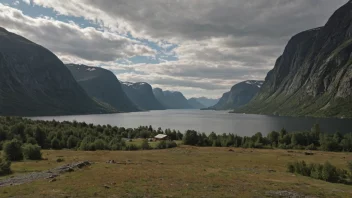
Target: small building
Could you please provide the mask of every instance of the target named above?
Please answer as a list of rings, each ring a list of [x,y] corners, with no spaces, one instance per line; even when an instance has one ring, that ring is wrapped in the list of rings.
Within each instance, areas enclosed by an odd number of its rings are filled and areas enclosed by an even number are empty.
[[[164,134],[159,134],[154,137],[155,141],[167,140],[168,138],[168,136]]]

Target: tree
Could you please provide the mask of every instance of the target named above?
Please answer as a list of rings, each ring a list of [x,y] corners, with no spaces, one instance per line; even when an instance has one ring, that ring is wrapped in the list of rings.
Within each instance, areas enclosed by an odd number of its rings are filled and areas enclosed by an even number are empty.
[[[106,146],[106,142],[104,140],[100,139],[96,139],[94,142],[94,146],[95,150],[105,150]]]
[[[78,138],[72,135],[71,134],[67,140],[67,148],[71,149],[76,147],[78,143],[79,139],[78,141]]]
[[[42,159],[42,155],[40,146],[31,144],[25,144],[22,146],[23,154],[24,158],[28,160],[38,160]]]
[[[4,156],[7,160],[14,161],[18,161],[23,159],[22,148],[22,143],[19,141],[15,139],[14,140],[8,141],[4,143],[3,148],[3,152]]]
[[[149,150],[150,148],[150,146],[147,139],[145,139],[142,141],[141,148],[143,150]]]
[[[0,158],[0,176],[7,175],[11,173],[11,167],[10,169],[11,163],[11,161],[7,160],[4,158]]]
[[[39,146],[42,146],[40,147],[45,148],[45,144],[46,136],[45,132],[38,126],[35,129],[34,133],[34,137],[36,140]]]
[[[196,131],[192,130],[187,130],[184,136],[184,137],[183,141],[185,145],[197,145],[199,140],[198,133]]]
[[[337,176],[336,169],[335,167],[328,162],[325,162],[325,163],[322,170],[322,178],[323,180],[331,182],[335,180]]]
[[[278,143],[279,138],[280,134],[278,132],[274,131],[270,132],[267,136],[267,137],[271,143],[272,144],[277,145]]]
[[[60,143],[59,139],[55,137],[55,139],[54,137],[51,141],[51,148],[55,150],[57,150],[61,149]]]

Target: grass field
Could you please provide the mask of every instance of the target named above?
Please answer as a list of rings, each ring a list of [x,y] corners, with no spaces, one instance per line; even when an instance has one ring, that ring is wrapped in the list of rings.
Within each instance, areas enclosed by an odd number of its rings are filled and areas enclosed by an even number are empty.
[[[284,192],[298,195],[314,197],[352,197],[352,187],[344,184],[335,184],[313,179],[308,177],[298,176],[286,172],[286,164],[291,161],[302,160],[309,162],[323,163],[327,160],[337,167],[346,168],[347,161],[352,159],[352,155],[348,153],[315,152],[313,156],[307,156],[301,151],[289,152],[285,150],[270,150],[236,149],[230,152],[228,148],[205,148],[182,146],[173,149],[142,151],[100,151],[88,152],[63,150],[59,151],[43,150],[43,157],[49,160],[16,162],[11,165],[15,175],[22,174],[28,172],[45,170],[72,162],[88,160],[95,164],[77,171],[60,175],[54,183],[47,180],[40,180],[30,183],[17,186],[0,187],[0,197],[277,197]],[[126,164],[106,164],[107,160],[114,160],[118,162],[126,162]],[[64,158],[65,162],[57,163],[56,158]],[[111,188],[104,187],[105,184]]]

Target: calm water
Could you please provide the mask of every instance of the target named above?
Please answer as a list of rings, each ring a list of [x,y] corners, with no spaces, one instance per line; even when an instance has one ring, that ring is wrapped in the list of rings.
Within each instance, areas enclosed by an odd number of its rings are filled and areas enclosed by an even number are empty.
[[[75,120],[79,122],[83,122],[103,125],[108,124],[114,126],[134,128],[142,125],[147,126],[151,125],[155,128],[160,127],[163,129],[167,128],[179,130],[183,132],[188,129],[193,129],[202,132],[209,133],[213,131],[220,134],[223,133],[232,133],[244,136],[244,135],[249,136],[259,132],[266,134],[274,130],[280,130],[285,127],[288,131],[309,130],[315,123],[319,123],[323,132],[334,132],[339,131],[343,133],[352,132],[352,120],[330,119],[308,118],[300,118],[280,117],[260,115],[238,114],[230,114],[224,111],[212,111],[190,110],[168,110],[164,111],[157,111],[130,113],[96,115],[63,116],[47,117],[36,117],[30,119],[66,121],[71,121]]]

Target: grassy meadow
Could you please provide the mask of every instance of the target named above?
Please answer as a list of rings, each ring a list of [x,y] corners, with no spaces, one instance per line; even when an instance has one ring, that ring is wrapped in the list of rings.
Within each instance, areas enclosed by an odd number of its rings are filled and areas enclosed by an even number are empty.
[[[288,162],[303,160],[309,163],[322,163],[329,161],[339,168],[346,168],[347,162],[352,160],[352,153],[335,153],[315,151],[313,155],[305,155],[303,151],[230,148],[180,146],[176,148],[163,150],[129,151],[98,151],[42,150],[43,156],[46,160],[13,162],[11,167],[13,174],[0,178],[1,179],[35,171],[43,171],[68,163],[87,160],[95,164],[77,171],[60,175],[55,182],[51,182],[47,179],[38,180],[33,182],[16,186],[0,187],[0,197],[276,197],[292,195],[315,197],[352,197],[352,186],[341,184],[336,184],[288,173],[286,166]],[[117,164],[105,163],[110,160],[115,160]],[[57,162],[57,158],[64,158],[63,162]]]

